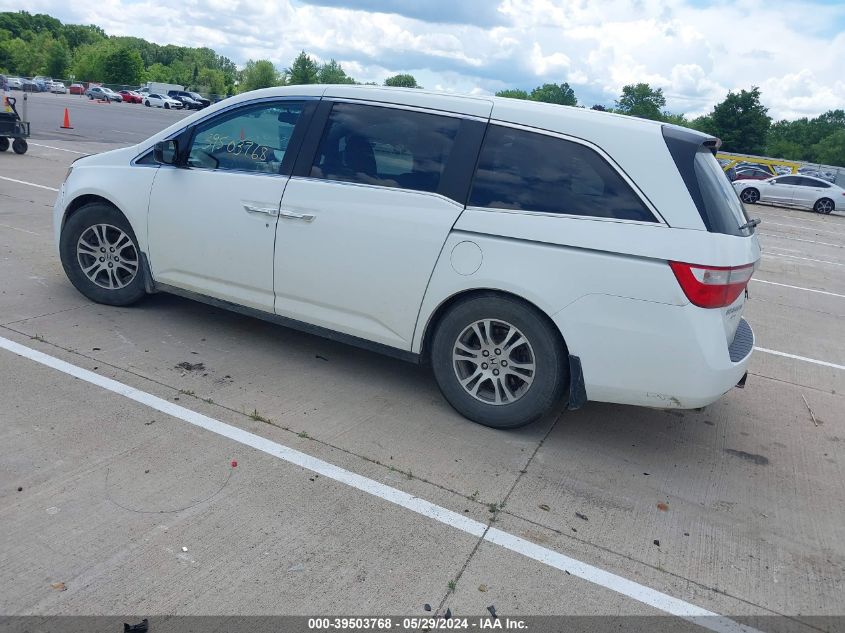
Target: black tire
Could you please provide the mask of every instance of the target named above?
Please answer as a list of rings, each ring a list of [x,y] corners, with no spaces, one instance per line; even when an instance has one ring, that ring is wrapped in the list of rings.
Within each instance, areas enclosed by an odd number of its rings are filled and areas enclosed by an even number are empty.
[[[164,109],[170,109],[170,107],[169,103],[165,102],[164,105]]]
[[[12,148],[14,152],[19,155],[25,154],[28,149],[28,144],[25,139],[19,138],[15,138],[12,143]]]
[[[98,303],[117,306],[125,306],[136,302],[145,296],[144,271],[141,253],[132,227],[123,215],[115,208],[105,203],[94,202],[84,205],[69,218],[62,229],[60,241],[60,255],[63,267],[70,281],[84,296]],[[77,251],[77,246],[82,235],[96,225],[107,225],[124,233],[130,240],[137,266],[134,277],[124,279],[128,282],[123,287],[110,289],[97,284],[84,273]],[[128,245],[119,250],[125,261],[132,259],[133,252]],[[111,273],[106,273],[109,278]]]
[[[740,197],[742,201],[747,204],[755,204],[760,201],[760,196],[759,192],[756,188],[752,187],[748,187],[741,192]]]
[[[147,107],[151,107],[150,103],[147,99],[146,101],[145,99],[144,104]]]
[[[4,152],[8,150],[10,146],[9,138],[5,137],[0,137],[0,152]]]
[[[506,429],[519,427],[530,423],[549,411],[560,401],[568,386],[568,366],[566,349],[553,325],[534,308],[514,298],[496,295],[485,295],[470,298],[452,305],[438,323],[431,345],[431,361],[435,378],[446,400],[461,414],[471,420],[491,428]],[[492,320],[492,339],[494,346],[505,342],[502,335],[508,325],[519,331],[531,347],[516,345],[493,362],[493,351],[488,358],[476,357],[495,365],[508,358],[512,364],[526,360],[515,355],[532,353],[535,367],[530,384],[508,376],[503,377],[511,385],[523,383],[519,388],[524,390],[509,403],[495,404],[489,401],[494,397],[492,391],[497,390],[500,398],[506,401],[505,390],[494,386],[493,378],[483,378],[468,383],[480,395],[486,390],[486,402],[470,393],[461,384],[458,373],[470,374],[481,368],[481,364],[474,361],[453,361],[453,353],[459,340],[466,334],[473,336],[470,330],[472,324],[485,320]]]
[[[821,214],[829,214],[835,209],[835,203],[831,199],[825,198],[817,200],[814,206],[814,211]]]

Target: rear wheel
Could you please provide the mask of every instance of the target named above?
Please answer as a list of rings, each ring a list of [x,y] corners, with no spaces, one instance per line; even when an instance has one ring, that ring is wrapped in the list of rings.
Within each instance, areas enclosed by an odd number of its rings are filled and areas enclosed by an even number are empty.
[[[565,347],[553,326],[533,308],[513,298],[498,296],[485,296],[467,299],[452,306],[439,322],[432,341],[431,358],[434,374],[443,395],[458,412],[471,420],[490,427],[503,429],[519,427],[534,421],[552,408],[561,398],[568,384],[568,376]]]
[[[10,145],[8,138],[4,137],[0,137],[0,152],[4,152],[8,150]]]
[[[752,187],[750,187],[743,190],[740,195],[740,199],[745,203],[749,204],[753,204],[757,203],[760,199],[760,195],[758,190]]]
[[[128,305],[141,299],[145,293],[140,251],[132,227],[123,215],[113,207],[103,203],[91,203],[82,207],[70,217],[62,229],[60,241],[60,254],[63,267],[72,284],[84,295],[95,302],[119,306]]]
[[[12,143],[12,148],[15,153],[20,155],[25,154],[28,149],[28,144],[24,139],[20,138],[15,138]]]
[[[149,100],[145,100],[144,103],[145,106],[147,107],[151,107]]]
[[[833,201],[827,198],[822,198],[815,203],[814,207],[814,211],[821,214],[830,214],[834,210],[835,206]]]

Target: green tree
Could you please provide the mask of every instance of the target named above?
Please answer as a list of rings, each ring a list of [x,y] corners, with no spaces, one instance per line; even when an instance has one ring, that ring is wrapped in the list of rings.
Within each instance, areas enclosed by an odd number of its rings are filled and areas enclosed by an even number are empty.
[[[292,85],[298,85],[318,83],[319,68],[317,62],[305,53],[305,51],[301,51],[292,64],[290,68],[286,70],[287,80],[287,84]]]
[[[173,83],[172,71],[169,67],[159,63],[155,63],[148,67],[145,72],[146,81],[169,83]]]
[[[686,116],[680,113],[676,113],[664,112],[662,117],[662,121],[671,124],[686,127],[690,127],[691,122],[687,120]]]
[[[85,44],[92,44],[106,39],[106,34],[100,27],[93,25],[88,25],[66,24],[61,28],[61,34],[68,46],[70,50],[74,50]]]
[[[140,55],[137,51],[124,48],[118,48],[105,55],[103,59],[103,74],[102,79],[104,83],[127,85],[137,85],[141,83],[144,71],[143,61]]]
[[[410,74],[398,74],[387,78],[384,82],[384,86],[394,87],[417,88],[422,88],[418,84],[414,76]]]
[[[221,70],[213,68],[202,68],[199,72],[197,82],[197,88],[201,91],[211,94],[218,95],[225,95],[228,90],[225,73]]]
[[[845,167],[845,128],[834,131],[812,147],[815,159],[814,162]]]
[[[66,45],[62,40],[54,40],[48,47],[46,51],[46,57],[44,65],[44,71],[46,75],[56,79],[67,77],[67,72],[70,66],[70,54]]]
[[[7,64],[10,71],[20,75],[31,76],[37,74],[40,64],[38,57],[33,45],[21,38],[16,37],[7,41],[2,44],[3,50],[2,56],[7,60]]]
[[[647,83],[624,85],[620,97],[616,102],[616,109],[619,113],[654,120],[661,120],[663,116],[663,108],[667,104],[661,88],[654,89]]]
[[[760,92],[758,87],[753,87],[750,91],[742,90],[738,93],[729,92],[725,100],[715,106],[711,116],[713,129],[713,133],[722,140],[722,148],[728,151],[751,154],[763,154],[766,148],[767,134],[771,125],[771,118],[767,115],[767,110],[760,101]]]
[[[495,96],[509,98],[527,100],[529,97],[528,93],[524,90],[518,89],[505,89],[495,93]]]
[[[555,84],[547,83],[533,89],[529,95],[530,100],[562,105],[577,106],[577,99],[573,89],[565,82],[561,84]]]
[[[246,64],[242,74],[241,82],[239,87],[241,92],[253,90],[275,86],[280,84],[280,79],[279,74],[272,62],[268,60],[249,60]]]
[[[318,83],[323,84],[354,84],[355,80],[348,76],[340,64],[336,60],[332,59],[330,61],[320,66],[317,79]]]

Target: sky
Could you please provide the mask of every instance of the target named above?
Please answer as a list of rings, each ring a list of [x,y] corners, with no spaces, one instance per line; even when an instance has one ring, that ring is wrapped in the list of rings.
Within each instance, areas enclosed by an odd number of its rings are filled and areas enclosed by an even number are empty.
[[[830,109],[845,108],[845,0],[742,0],[705,2],[701,0],[570,0],[99,0],[90,3],[61,0],[0,0],[0,9],[50,14],[64,22],[99,24],[108,34],[138,36],[160,44],[209,46],[242,66],[248,59],[269,59],[283,70],[302,49],[323,62],[334,57],[355,80],[381,82],[392,74],[410,71],[425,88],[466,93],[490,94],[505,88],[529,89],[547,82],[569,82],[582,105],[612,105],[625,84],[645,82],[662,89],[667,98],[667,110],[692,117],[706,113],[729,92],[760,86],[764,104],[775,119],[815,116]]]

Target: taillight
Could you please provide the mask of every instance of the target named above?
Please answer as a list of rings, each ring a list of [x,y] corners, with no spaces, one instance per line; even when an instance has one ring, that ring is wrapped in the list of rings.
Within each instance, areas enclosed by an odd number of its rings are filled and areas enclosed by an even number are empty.
[[[714,267],[671,261],[669,263],[681,287],[689,301],[697,306],[705,308],[719,308],[727,306],[733,303],[745,289],[754,272],[754,265],[750,264],[736,267]]]

